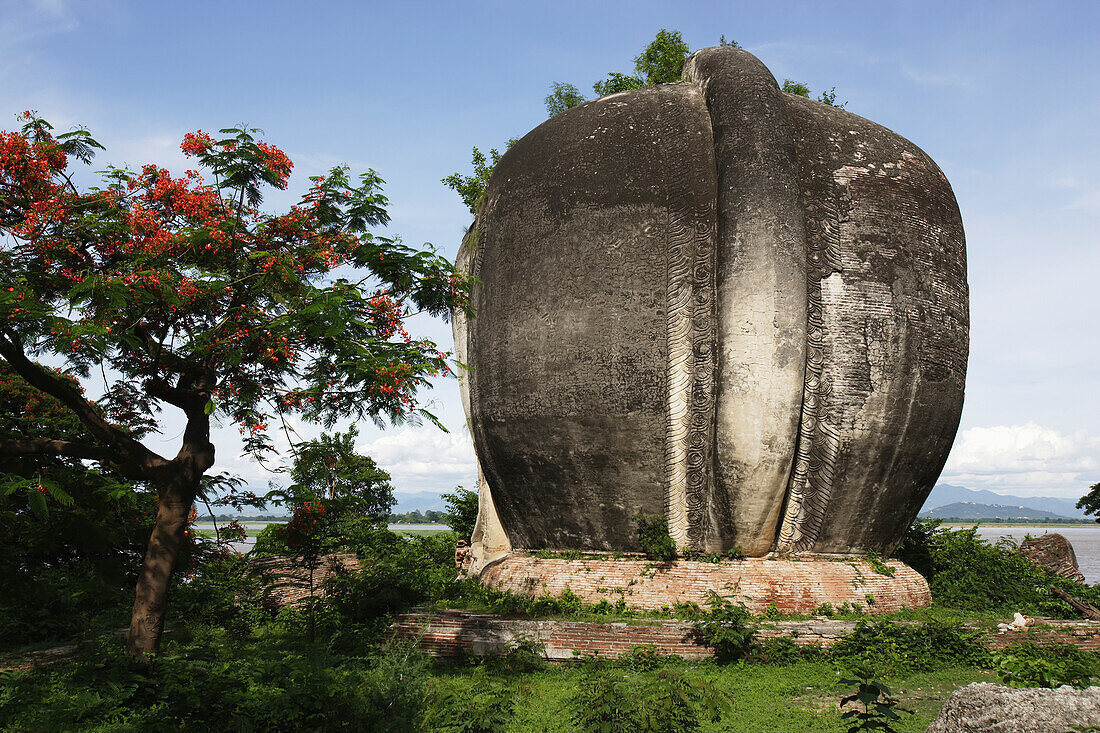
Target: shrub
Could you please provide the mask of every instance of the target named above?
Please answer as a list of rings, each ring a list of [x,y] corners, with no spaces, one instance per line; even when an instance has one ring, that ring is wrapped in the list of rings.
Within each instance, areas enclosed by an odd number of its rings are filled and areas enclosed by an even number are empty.
[[[442,733],[501,733],[511,721],[514,714],[514,700],[507,689],[484,680],[478,680],[471,689],[460,691],[451,690],[441,695],[433,709],[429,714],[427,730],[438,731]]]
[[[843,712],[841,717],[850,723],[846,733],[858,733],[862,731],[880,731],[884,733],[898,733],[892,724],[900,719],[898,712],[912,712],[898,706],[896,700],[885,685],[871,679],[871,674],[866,668],[858,667],[853,670],[856,679],[840,679],[841,684],[857,685],[855,692],[841,699],[840,705],[842,709],[850,703],[862,706]]]
[[[789,637],[776,637],[767,639],[752,650],[751,657],[752,661],[770,665],[788,665],[798,662],[803,658],[800,648]]]
[[[454,597],[458,592],[454,562],[454,535],[445,534],[406,538],[398,537],[396,542],[383,548],[378,556],[364,558],[362,571],[343,577],[336,577],[330,587],[330,596],[335,607],[349,623],[367,623],[417,604]]]
[[[992,655],[993,668],[1005,683],[1013,687],[1038,687],[1053,688],[1066,685],[1082,688],[1087,687],[1099,671],[1097,655],[1086,652],[1072,645],[1062,643],[1047,645],[1039,645],[1032,641],[1026,641],[1006,648]]]
[[[713,649],[716,661],[720,663],[727,663],[747,657],[752,650],[756,639],[756,632],[752,625],[752,616],[743,603],[734,604],[730,601],[712,593],[709,603],[710,609],[705,617],[694,624],[691,634],[693,639]]]
[[[569,700],[568,705],[571,720],[581,733],[634,733],[637,729],[637,722],[640,716],[640,706],[636,689],[632,686],[629,688],[620,681],[605,673],[598,673],[587,678]]]
[[[647,516],[639,513],[634,519],[637,529],[641,547],[647,558],[651,560],[666,562],[675,560],[677,556],[677,550],[669,532],[667,518],[663,516]]]
[[[637,672],[646,672],[655,670],[669,663],[679,661],[679,657],[669,654],[661,654],[654,645],[633,645],[629,652],[620,656],[616,661],[616,665]]]
[[[710,713],[709,722],[717,722],[727,701],[711,688],[688,681],[680,675],[669,671],[663,671],[658,673],[650,684],[645,687],[641,701],[640,716],[636,730],[652,733],[693,733],[701,729],[700,707],[705,707]]]
[[[543,670],[547,664],[544,645],[532,639],[513,640],[508,644],[506,653],[499,663],[500,670],[512,674],[520,674]]]
[[[286,524],[273,522],[266,525],[257,535],[255,543],[249,554],[256,557],[267,556],[288,555],[293,554],[282,537],[282,531]]]
[[[904,625],[886,621],[869,622],[861,620],[852,632],[835,642],[828,652],[830,657],[851,664],[865,664],[886,672],[927,671],[953,666],[986,666],[989,662],[989,652],[980,640],[981,633],[938,622],[910,625]]]
[[[1030,614],[1073,618],[1077,615],[1068,605],[1052,596],[1049,589],[1057,587],[1084,601],[1095,604],[1100,603],[1100,587],[1085,585],[1056,575],[1015,552],[1015,545],[1009,538],[990,544],[978,536],[976,528],[953,530],[940,527],[938,520],[918,520],[908,530],[895,555],[927,577],[935,603],[940,605],[967,610],[992,612],[1007,615],[1017,611]]]
[[[116,640],[83,649],[72,661],[24,673],[16,679],[2,682],[18,685],[14,704],[5,704],[0,713],[0,728],[7,730],[154,730],[315,731],[367,730],[391,733],[419,729],[426,688],[424,662],[415,656],[388,651],[365,668],[348,668],[323,655],[304,656],[287,647],[274,652],[228,644],[199,644],[181,649],[178,643],[170,640],[162,653],[145,665],[128,659]]]

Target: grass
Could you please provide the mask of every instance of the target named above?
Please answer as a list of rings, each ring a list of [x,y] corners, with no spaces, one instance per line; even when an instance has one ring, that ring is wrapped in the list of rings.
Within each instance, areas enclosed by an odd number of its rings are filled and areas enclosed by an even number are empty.
[[[667,666],[691,681],[718,689],[730,703],[717,724],[705,723],[704,731],[774,731],[820,733],[847,731],[847,725],[840,719],[839,698],[851,692],[851,687],[838,682],[847,672],[827,662],[801,662],[789,665],[744,664],[721,666],[711,663],[670,662]],[[557,665],[538,672],[510,673],[506,679],[517,699],[517,715],[507,729],[510,733],[567,732],[576,731],[567,714],[569,699],[591,672],[577,665]],[[953,690],[972,682],[995,681],[989,672],[966,668],[951,668],[934,672],[881,679],[894,692],[902,707],[914,710],[897,724],[898,731],[924,731]],[[476,682],[497,677],[488,667],[453,666],[434,669],[431,682],[438,691],[467,692]],[[615,669],[614,673],[630,687],[640,687],[656,673]]]

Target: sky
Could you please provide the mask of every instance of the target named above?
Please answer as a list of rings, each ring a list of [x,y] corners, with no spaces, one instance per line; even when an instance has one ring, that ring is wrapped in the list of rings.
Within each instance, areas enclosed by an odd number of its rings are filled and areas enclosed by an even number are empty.
[[[758,56],[780,81],[790,77],[817,92],[834,87],[848,110],[895,130],[932,155],[952,183],[966,230],[971,301],[971,348],[962,426],[941,481],[969,487],[1020,494],[1077,497],[1100,479],[1100,300],[1095,292],[1100,281],[1100,96],[1094,91],[1100,63],[1100,2],[1081,2],[646,2],[209,2],[168,3],[112,0],[0,0],[0,129],[14,129],[17,112],[35,109],[62,131],[82,124],[106,147],[97,164],[161,164],[178,173],[187,167],[177,145],[185,132],[241,125],[263,128],[265,139],[285,149],[297,166],[288,191],[269,194],[265,206],[283,210],[303,193],[309,176],[346,163],[354,172],[374,168],[386,180],[392,221],[386,232],[414,245],[429,242],[452,259],[471,216],[455,193],[439,183],[451,171],[469,171],[470,149],[499,147],[545,120],[543,100],[552,82],[571,82],[586,92],[610,71],[632,72],[635,57],[661,28],[680,31],[692,49],[717,44],[721,34]],[[360,427],[359,448],[391,472],[398,496],[476,485],[476,467],[454,380],[424,395],[452,432],[428,426]],[[235,426],[217,429],[218,466],[262,487],[273,475],[242,456]],[[449,325],[418,318],[413,329],[451,349]],[[156,448],[173,456],[182,429],[170,423]],[[309,438],[313,426],[297,426]]]

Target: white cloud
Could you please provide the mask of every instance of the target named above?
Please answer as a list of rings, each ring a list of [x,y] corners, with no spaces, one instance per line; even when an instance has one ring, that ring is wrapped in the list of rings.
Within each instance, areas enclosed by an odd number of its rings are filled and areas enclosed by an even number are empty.
[[[370,441],[360,441],[358,447],[361,452],[372,457],[379,465],[390,473],[395,489],[401,492],[430,491],[447,492],[459,484],[472,488],[476,487],[477,468],[472,441],[466,431],[445,433],[432,426],[406,428],[383,434]]]
[[[1093,436],[1083,431],[1067,434],[1050,427],[1029,422],[1022,425],[979,427],[964,430],[957,438],[941,480],[969,488],[1038,495],[1077,497],[1090,485],[1100,479],[1100,436]]]

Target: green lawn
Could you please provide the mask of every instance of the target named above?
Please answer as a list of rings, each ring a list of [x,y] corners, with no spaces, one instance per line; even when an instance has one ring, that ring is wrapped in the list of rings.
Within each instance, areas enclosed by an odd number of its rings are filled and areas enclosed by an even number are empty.
[[[729,702],[718,723],[705,722],[702,731],[767,731],[823,733],[847,731],[847,723],[840,718],[839,699],[854,689],[838,682],[846,673],[829,662],[805,662],[774,666],[755,664],[721,666],[708,662],[692,664],[674,662],[667,667],[693,682],[715,687]],[[514,695],[516,716],[506,730],[510,733],[571,732],[577,730],[569,717],[569,699],[591,672],[573,665],[554,665],[543,671],[509,675],[506,681]],[[895,725],[898,731],[924,731],[948,697],[956,688],[970,683],[997,681],[989,672],[967,668],[952,668],[934,672],[882,678],[898,699],[901,707],[912,710]],[[500,684],[505,681],[484,667],[438,667],[431,676],[436,690],[467,693],[478,683]],[[612,671],[629,687],[641,686],[657,672]]]

